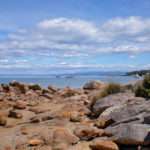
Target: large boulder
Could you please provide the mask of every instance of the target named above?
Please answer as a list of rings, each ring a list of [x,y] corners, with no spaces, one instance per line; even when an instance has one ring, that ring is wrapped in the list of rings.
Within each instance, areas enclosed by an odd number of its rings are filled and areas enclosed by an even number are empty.
[[[142,122],[149,124],[150,108],[150,101],[146,101],[142,99],[144,98],[134,98],[136,99],[132,99],[130,102],[114,106],[107,109],[101,114],[97,120],[104,120],[108,122],[109,121],[110,123],[114,123],[113,125],[122,123],[135,122],[144,123]]]
[[[114,94],[111,95],[100,99],[95,102],[95,104],[94,104],[92,109],[94,114],[97,115],[98,115],[108,108],[114,106],[122,104],[132,100],[134,98],[135,98],[133,93],[127,92],[126,93],[122,93]]]
[[[105,84],[103,82],[97,81],[90,81],[86,83],[83,87],[83,89],[88,90],[101,89],[103,87],[104,87]]]
[[[107,134],[111,135],[113,140],[117,142],[118,144],[129,145],[150,145],[150,125],[142,124],[135,124],[129,123],[127,124],[121,124],[113,127],[109,127],[105,130]]]

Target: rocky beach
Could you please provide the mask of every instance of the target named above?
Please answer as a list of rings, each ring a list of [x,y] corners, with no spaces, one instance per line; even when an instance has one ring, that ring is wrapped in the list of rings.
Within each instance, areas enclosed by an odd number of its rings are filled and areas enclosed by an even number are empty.
[[[0,87],[0,150],[150,150],[150,102],[147,98],[139,97],[135,97],[137,96],[132,90],[135,85],[124,85],[110,84],[97,81],[93,81],[86,83],[82,88],[73,88],[67,87],[63,88],[59,88],[51,86],[44,88],[36,84],[27,84],[13,81],[8,84],[1,84]]]

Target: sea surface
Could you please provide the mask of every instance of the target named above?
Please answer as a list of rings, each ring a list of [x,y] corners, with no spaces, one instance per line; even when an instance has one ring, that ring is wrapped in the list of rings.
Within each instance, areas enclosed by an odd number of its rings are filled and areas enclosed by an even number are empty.
[[[106,74],[92,75],[94,74],[88,75],[52,75],[35,75],[31,74],[33,75],[0,75],[0,83],[8,83],[14,80],[27,83],[35,83],[40,85],[44,87],[46,87],[49,85],[51,85],[59,87],[64,87],[68,86],[76,88],[82,87],[86,82],[93,80],[98,80],[106,82],[115,82],[125,84],[132,82],[134,82],[139,79],[138,78],[133,76],[125,76],[118,74],[119,75],[110,74]]]

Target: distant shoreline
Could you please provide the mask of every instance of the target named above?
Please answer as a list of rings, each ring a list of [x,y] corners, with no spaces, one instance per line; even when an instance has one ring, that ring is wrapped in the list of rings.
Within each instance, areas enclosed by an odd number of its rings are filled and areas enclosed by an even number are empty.
[[[135,71],[127,72],[126,75],[129,76],[134,76],[132,75],[139,77],[141,77],[149,73],[150,73],[150,70],[138,70],[140,71]]]

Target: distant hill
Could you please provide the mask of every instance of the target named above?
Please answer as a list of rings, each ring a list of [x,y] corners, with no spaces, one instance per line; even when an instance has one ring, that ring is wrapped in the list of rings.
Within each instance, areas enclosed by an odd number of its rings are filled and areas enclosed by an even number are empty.
[[[132,76],[130,75],[135,75],[142,76],[148,74],[146,73],[150,73],[150,70],[138,70],[140,71],[135,71],[129,72],[125,75]]]

